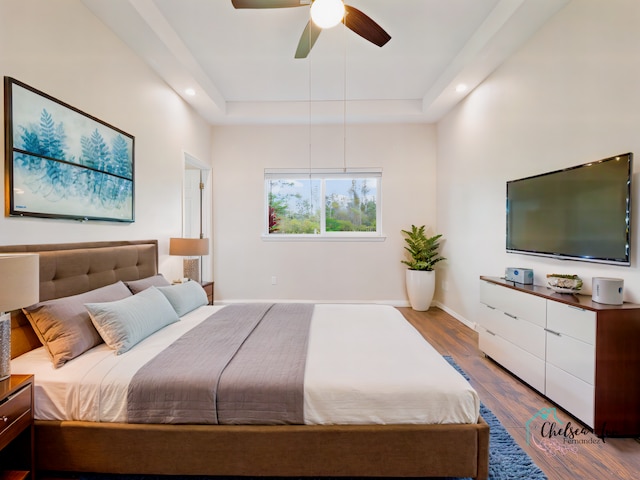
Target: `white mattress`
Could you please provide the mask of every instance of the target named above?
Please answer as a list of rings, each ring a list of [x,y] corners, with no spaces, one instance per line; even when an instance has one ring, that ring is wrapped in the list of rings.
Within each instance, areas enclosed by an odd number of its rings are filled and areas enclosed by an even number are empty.
[[[479,398],[474,389],[406,320],[394,307],[379,305],[345,305],[319,304],[314,308],[304,383],[306,424],[476,423],[479,415]],[[138,369],[169,344],[223,306],[203,306],[149,337],[124,354],[117,356],[104,343],[55,370],[44,348],[35,349],[11,361],[12,374],[35,374],[35,418],[43,420],[74,420],[112,422],[126,422],[128,383]]]

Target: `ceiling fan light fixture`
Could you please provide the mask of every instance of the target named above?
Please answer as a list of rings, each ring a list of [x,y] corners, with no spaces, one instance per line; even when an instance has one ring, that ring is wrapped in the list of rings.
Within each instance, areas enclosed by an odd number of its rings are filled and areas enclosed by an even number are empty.
[[[311,6],[311,18],[316,25],[321,28],[330,28],[335,26],[342,21],[345,13],[345,9],[343,1],[339,0],[314,0]]]

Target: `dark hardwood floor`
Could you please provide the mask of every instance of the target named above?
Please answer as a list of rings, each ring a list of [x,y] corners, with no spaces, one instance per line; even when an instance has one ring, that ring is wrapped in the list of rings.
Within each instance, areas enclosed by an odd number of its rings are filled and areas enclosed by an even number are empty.
[[[497,417],[518,443],[551,480],[578,479],[584,480],[621,479],[640,479],[640,440],[632,438],[609,438],[601,439],[586,431],[580,422],[513,376],[479,351],[477,333],[442,310],[432,306],[427,312],[418,312],[408,308],[398,308],[403,314],[441,354],[451,356],[468,375],[481,400]],[[549,444],[556,448],[545,451],[531,440],[528,446],[526,424],[539,410],[545,408],[557,408],[558,417],[565,427],[570,421],[572,426],[566,436],[560,426],[553,431],[558,434]],[[546,438],[537,429],[532,436],[542,444]],[[575,432],[574,437],[579,443],[564,440],[571,437],[571,432]],[[551,430],[546,429],[545,434]]]

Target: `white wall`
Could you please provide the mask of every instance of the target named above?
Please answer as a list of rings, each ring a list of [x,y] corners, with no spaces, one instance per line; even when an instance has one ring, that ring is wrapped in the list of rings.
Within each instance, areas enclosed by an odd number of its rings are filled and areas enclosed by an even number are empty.
[[[479,298],[479,275],[501,276],[507,266],[533,268],[536,284],[544,284],[548,273],[577,273],[585,282],[584,292],[590,294],[592,276],[622,277],[625,282],[625,301],[640,303],[640,274],[638,270],[640,247],[637,210],[640,182],[639,174],[634,174],[633,202],[632,267],[606,266],[574,261],[565,261],[505,253],[505,181],[576,165],[630,151],[636,153],[636,173],[640,156],[640,64],[638,60],[640,3],[635,0],[580,0],[569,3],[519,51],[438,124],[438,227],[448,239],[444,251],[449,261],[440,278],[448,286],[440,299],[452,313],[473,322]]]
[[[264,199],[264,168],[336,168],[344,165],[344,126],[315,126],[215,126],[213,140],[214,270],[216,301],[265,300],[293,300],[379,302],[407,305],[404,281],[405,268],[402,264],[404,241],[399,230],[425,224],[435,230],[436,210],[435,206],[436,158],[435,127],[426,125],[350,125],[346,128],[346,161],[348,167],[378,167],[383,169],[382,186],[382,232],[388,238],[383,242],[275,242],[262,240],[265,210]],[[277,285],[271,285],[271,276],[277,276]]]
[[[181,276],[182,263],[178,258],[168,256],[168,237],[181,235],[183,151],[187,151],[201,160],[210,162],[211,128],[113,34],[78,1],[1,0],[0,5],[0,73],[23,82],[135,136],[135,223],[94,222],[82,223],[71,221],[10,217],[0,217],[0,244],[68,242],[156,238],[160,241],[160,270],[171,278]],[[3,128],[0,133],[0,141],[4,145]]]

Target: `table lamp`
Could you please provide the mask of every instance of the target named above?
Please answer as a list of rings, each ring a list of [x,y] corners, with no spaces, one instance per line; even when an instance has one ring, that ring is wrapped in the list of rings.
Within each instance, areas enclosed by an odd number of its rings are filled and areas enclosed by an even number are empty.
[[[174,255],[188,257],[200,257],[209,253],[209,240],[206,238],[170,238],[170,255]],[[200,282],[200,258],[185,258],[183,261],[183,277]]]
[[[0,254],[0,381],[10,377],[11,351],[11,316],[10,311],[34,304],[39,301],[39,255],[35,254]]]

